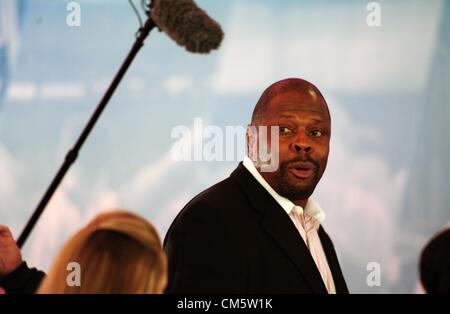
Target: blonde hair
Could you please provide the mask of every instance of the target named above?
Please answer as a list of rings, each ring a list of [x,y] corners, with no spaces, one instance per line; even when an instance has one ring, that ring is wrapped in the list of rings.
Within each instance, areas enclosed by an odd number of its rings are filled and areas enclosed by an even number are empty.
[[[49,293],[87,293],[163,293],[167,280],[167,260],[157,232],[153,226],[143,218],[132,213],[120,210],[108,212],[99,215],[85,227],[80,230],[66,243],[37,292],[42,294]],[[80,265],[81,286],[69,286],[66,281],[69,274],[67,267],[73,261]]]

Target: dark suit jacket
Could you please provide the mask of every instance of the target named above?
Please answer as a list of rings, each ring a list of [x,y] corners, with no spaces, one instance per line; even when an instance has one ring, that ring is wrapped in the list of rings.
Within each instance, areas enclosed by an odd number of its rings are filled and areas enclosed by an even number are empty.
[[[230,177],[201,193],[188,203],[178,215],[169,229],[163,244],[169,260],[169,280],[167,293],[327,293],[325,285],[305,243],[289,217],[282,208],[241,163]],[[321,226],[318,232],[333,276],[337,293],[349,293],[331,240]]]

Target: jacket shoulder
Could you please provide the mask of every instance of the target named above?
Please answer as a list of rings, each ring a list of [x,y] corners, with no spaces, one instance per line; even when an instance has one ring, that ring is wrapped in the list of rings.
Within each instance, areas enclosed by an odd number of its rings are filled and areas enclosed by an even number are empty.
[[[246,196],[244,191],[241,188],[232,178],[229,177],[215,184],[197,195],[183,207],[176,219],[182,216],[190,213],[194,214],[194,212],[200,214],[204,211],[207,211],[209,215],[218,215],[224,210],[229,213],[232,209],[246,201]]]
[[[167,241],[167,237],[177,229],[181,229],[210,225],[218,226],[219,222],[222,227],[228,222],[237,221],[233,217],[245,206],[247,202],[245,193],[239,185],[232,178],[228,177],[203,191],[197,195],[185,205],[177,215],[173,221],[167,232],[165,242]]]

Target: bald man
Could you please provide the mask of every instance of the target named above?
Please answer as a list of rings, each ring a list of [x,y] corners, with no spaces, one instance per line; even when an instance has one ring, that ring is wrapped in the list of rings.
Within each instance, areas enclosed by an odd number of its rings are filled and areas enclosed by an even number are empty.
[[[257,132],[247,132],[248,155],[228,178],[199,194],[184,207],[175,219],[168,231],[164,243],[169,262],[169,283],[167,293],[349,293],[332,243],[322,226],[325,214],[311,196],[327,165],[331,128],[331,119],[327,104],[320,92],[313,84],[301,79],[291,78],[274,83],[266,89],[255,106],[249,130],[263,126],[269,129],[277,127],[276,142],[271,140],[272,136],[268,134],[271,156],[277,155],[277,168],[264,171],[264,162],[258,152],[250,148],[262,145]]]

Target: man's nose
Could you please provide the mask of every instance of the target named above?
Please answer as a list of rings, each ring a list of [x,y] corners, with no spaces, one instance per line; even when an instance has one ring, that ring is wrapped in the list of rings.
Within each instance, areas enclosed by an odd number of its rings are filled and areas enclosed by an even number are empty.
[[[292,149],[297,153],[302,153],[300,152],[306,153],[310,153],[312,150],[312,148],[308,137],[306,133],[307,132],[299,132],[293,143],[290,145],[292,145]]]

